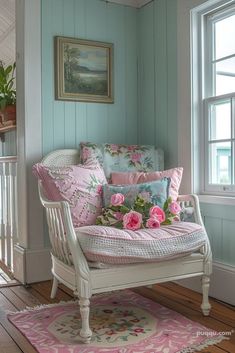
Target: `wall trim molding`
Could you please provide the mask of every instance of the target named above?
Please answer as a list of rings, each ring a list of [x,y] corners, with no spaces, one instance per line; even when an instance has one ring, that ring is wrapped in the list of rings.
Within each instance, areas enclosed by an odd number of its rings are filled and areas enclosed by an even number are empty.
[[[43,212],[38,195],[37,184],[32,174],[32,165],[37,161],[41,160],[42,156],[41,96],[41,2],[37,0],[20,0],[16,2],[16,52],[17,84],[17,154],[19,167],[17,174],[18,226],[18,242],[19,246],[25,249],[44,249]],[[28,282],[25,260],[21,250],[16,259],[16,263],[18,267],[15,270],[19,280],[24,283]],[[23,271],[19,271],[20,261],[22,261],[21,267]]]
[[[51,268],[52,266],[50,253],[51,249],[50,248],[38,249],[26,249],[18,245],[14,245],[14,270],[15,268],[14,274],[15,278],[22,283],[26,284],[48,280],[52,278]]]
[[[235,306],[235,266],[229,265],[215,261],[213,264],[213,272],[211,276],[210,288],[209,295],[220,300]],[[177,281],[177,283],[193,290],[201,293],[201,281],[200,277],[196,277],[192,278]]]
[[[103,1],[107,2],[114,3],[122,5],[129,6],[137,8],[140,8],[144,6],[148,3],[154,0],[106,0],[108,1],[104,0]]]

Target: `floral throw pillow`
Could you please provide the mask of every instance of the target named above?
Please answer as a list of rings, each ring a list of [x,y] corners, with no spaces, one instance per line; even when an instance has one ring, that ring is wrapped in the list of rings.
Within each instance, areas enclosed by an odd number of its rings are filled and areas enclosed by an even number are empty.
[[[112,172],[111,177],[111,183],[114,184],[134,184],[148,182],[161,179],[164,177],[170,178],[171,182],[169,188],[169,196],[171,196],[173,201],[177,200],[178,195],[181,182],[183,173],[183,168],[181,167],[177,167],[179,168],[174,168],[162,171],[146,172],[148,173],[142,172]]]
[[[103,146],[100,144],[96,144],[88,142],[81,142],[80,145],[80,153],[81,163],[84,164],[88,165],[89,164],[96,163],[98,162],[103,168],[104,163],[103,156]]]
[[[105,173],[109,178],[111,172],[118,171],[145,171],[145,172],[149,171],[154,170],[155,164],[155,151],[154,146],[144,145],[124,145],[108,144],[104,144],[104,167]]]
[[[88,166],[81,165],[64,167],[51,167],[38,163],[33,166],[33,174],[42,181],[43,187],[47,198],[52,201],[66,201],[70,204],[72,220],[74,227],[76,227],[95,224],[96,217],[101,213],[102,203],[102,185],[106,184],[107,181],[103,171],[98,165]]]
[[[169,191],[170,178],[163,178],[163,179],[156,181],[138,184],[124,185],[115,185],[107,184],[103,186],[103,203],[104,207],[110,206],[110,202],[112,195],[119,193],[125,195],[125,200],[127,207],[132,207],[135,200],[139,194],[145,201],[151,202],[156,205],[162,208],[164,204],[168,197]]]
[[[109,179],[112,172],[119,171],[140,171],[144,172],[156,170],[156,151],[154,146],[146,145],[135,145],[113,144],[93,144],[89,142],[85,143],[84,142],[80,144],[81,156],[81,161],[84,165],[90,162],[98,161],[104,169],[106,177]]]

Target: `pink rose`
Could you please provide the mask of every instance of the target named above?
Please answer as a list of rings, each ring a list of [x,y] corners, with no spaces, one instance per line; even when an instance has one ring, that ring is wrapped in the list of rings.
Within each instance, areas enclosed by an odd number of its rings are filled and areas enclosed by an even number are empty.
[[[142,155],[140,154],[142,153],[133,153],[131,156],[131,161],[134,162],[139,162],[140,160]]]
[[[174,215],[178,214],[181,210],[181,208],[179,204],[180,203],[178,203],[175,201],[173,201],[169,206],[169,211]]]
[[[111,205],[114,206],[121,206],[123,203],[125,199],[124,195],[120,193],[115,193],[117,194],[113,194],[111,197]]]
[[[119,221],[123,220],[124,215],[120,212],[115,212],[114,214],[115,218]]]
[[[86,147],[84,147],[82,151],[82,155],[84,160],[87,160],[91,155],[91,153],[90,148]]]
[[[139,146],[135,145],[131,145],[130,146],[129,145],[127,149],[129,150],[127,151],[133,151]]]
[[[123,227],[126,229],[132,230],[136,230],[140,228],[141,228],[142,222],[142,214],[138,213],[140,212],[133,211],[129,211],[131,212],[126,213],[123,218]]]
[[[149,228],[159,228],[160,226],[160,222],[156,217],[153,217],[149,218],[146,222],[146,227]]]
[[[154,206],[150,208],[149,213],[150,218],[153,218],[154,217],[158,219],[160,223],[164,222],[166,217],[165,216],[165,212],[158,206]]]
[[[111,144],[110,147],[113,152],[117,152],[119,147],[119,146],[115,144]]]

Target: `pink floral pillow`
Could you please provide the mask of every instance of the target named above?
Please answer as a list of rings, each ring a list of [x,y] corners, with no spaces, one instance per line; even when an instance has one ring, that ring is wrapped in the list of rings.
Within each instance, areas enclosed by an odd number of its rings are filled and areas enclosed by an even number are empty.
[[[51,167],[38,163],[33,166],[33,174],[42,181],[46,197],[52,201],[69,201],[73,223],[75,227],[94,224],[97,217],[101,213],[102,203],[102,185],[107,183],[107,181],[103,171],[98,165],[92,166],[77,165],[65,167]]]
[[[166,177],[171,179],[169,190],[169,196],[171,196],[173,200],[176,200],[178,196],[180,184],[182,179],[183,169],[182,167],[178,167],[163,171],[147,172],[148,173],[142,172],[113,172],[111,175],[111,183],[120,185],[123,184],[136,184],[149,182],[162,179],[162,178]]]

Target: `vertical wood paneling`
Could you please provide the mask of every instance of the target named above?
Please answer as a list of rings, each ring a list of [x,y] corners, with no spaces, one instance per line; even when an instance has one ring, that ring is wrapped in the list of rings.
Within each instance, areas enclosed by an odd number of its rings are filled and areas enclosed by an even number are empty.
[[[176,89],[177,79],[176,75],[177,59],[177,44],[176,31],[177,27],[176,18],[176,1],[172,0],[155,0],[139,10],[139,38],[140,42],[139,59],[140,63],[139,68],[139,97],[140,101],[139,118],[139,138],[140,142],[153,144],[164,149],[165,153],[165,163],[166,167],[177,166],[177,95]]]
[[[166,39],[167,47],[167,66],[168,70],[167,81],[167,118],[168,122],[167,127],[167,151],[169,151],[167,158],[167,162],[169,166],[178,166],[178,148],[177,150],[178,142],[177,117],[177,29],[177,1],[173,0],[166,0],[166,10],[167,16],[166,20],[167,26],[167,35]]]
[[[53,150],[54,146],[54,112],[53,108],[54,94],[54,76],[53,67],[54,63],[53,44],[53,40],[52,29],[51,24],[53,16],[53,12],[52,1],[48,2],[42,0],[42,66],[42,137],[43,153]]]
[[[201,209],[204,219],[205,226],[209,235],[212,246],[212,251],[214,260],[220,261],[226,264],[235,265],[235,238],[234,234],[235,226],[235,216],[234,207],[222,205],[205,204],[201,203]]]
[[[107,20],[106,22],[107,14],[107,3],[95,0],[91,0],[86,2],[86,38],[99,41],[104,41],[107,35]],[[87,128],[88,129],[87,134],[88,140],[91,141],[98,142],[105,141],[107,136],[107,104],[93,103],[91,104],[87,104],[87,116],[89,116]]]
[[[154,39],[154,17],[153,10],[154,4],[153,2],[139,10],[141,11],[139,18],[139,80],[139,98],[140,102],[139,111],[139,142],[147,144],[155,144],[155,133],[154,129],[155,123],[155,105],[154,101],[155,89],[155,81],[154,77],[155,65],[154,58],[155,60],[154,50],[155,46]]]
[[[209,216],[205,216],[205,225],[210,241],[214,260],[219,261],[222,259],[222,236],[221,238],[222,230],[222,220],[214,217]]]
[[[138,83],[137,76],[137,16],[137,10],[133,11],[133,9],[129,7],[125,7],[125,62],[126,60],[125,74],[126,82],[125,80],[126,87],[125,91],[126,99],[126,140],[129,143],[137,144],[138,126],[137,122],[138,114],[138,108],[136,99],[137,97],[137,87]]]
[[[5,140],[4,142],[0,142],[1,146],[0,155],[3,156],[15,156],[17,155],[16,138],[16,130],[15,130],[5,133]]]
[[[229,264],[231,264],[235,265],[235,216],[234,219],[230,220],[224,219],[222,223],[222,234],[221,238],[222,246],[222,259],[226,260]]]
[[[135,71],[136,55],[136,9],[95,0],[42,0],[42,81],[43,147],[44,154],[56,148],[75,147],[82,141],[106,142],[131,143],[136,141],[137,133],[137,75]],[[55,35],[69,36],[114,43],[114,104],[104,104],[55,101],[54,96],[54,62],[53,39]],[[128,103],[127,91],[131,92]],[[126,28],[128,28],[128,35],[126,36]]]
[[[114,43],[114,86],[115,104],[108,107],[108,132],[107,141],[117,143],[124,143],[128,141],[128,135],[129,131],[126,130],[126,79],[125,75],[126,71],[126,53],[125,42],[126,44],[125,35],[126,34],[125,27],[126,20],[125,15],[125,7],[114,4],[107,3],[107,25],[109,32],[109,36],[110,40]]]
[[[165,160],[167,161],[169,153],[167,148],[168,138],[168,99],[167,94],[168,82],[167,78],[168,74],[167,59],[167,27],[166,22],[167,14],[166,1],[164,0],[154,1],[154,34],[155,44],[154,48],[155,54],[155,88],[156,88],[154,97],[155,99],[155,110],[156,128],[155,132],[156,136],[156,145],[164,150],[165,156]]]

